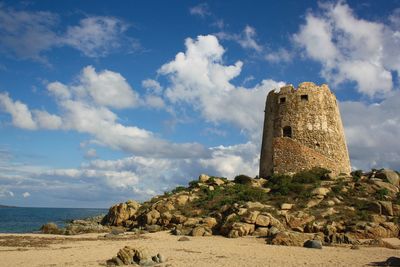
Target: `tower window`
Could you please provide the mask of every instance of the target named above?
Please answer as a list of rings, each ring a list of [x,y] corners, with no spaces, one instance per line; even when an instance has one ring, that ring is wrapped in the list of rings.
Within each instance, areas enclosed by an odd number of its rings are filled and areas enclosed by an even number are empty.
[[[284,126],[282,132],[283,130],[283,137],[287,137],[292,138],[292,130],[290,126]]]
[[[286,98],[285,97],[281,97],[280,99],[280,103],[285,103],[286,102]]]
[[[301,95],[301,100],[304,101],[308,101],[308,95]]]

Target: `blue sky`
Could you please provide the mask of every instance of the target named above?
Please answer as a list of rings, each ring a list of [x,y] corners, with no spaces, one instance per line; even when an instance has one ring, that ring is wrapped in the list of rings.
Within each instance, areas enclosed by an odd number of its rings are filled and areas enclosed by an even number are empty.
[[[400,99],[399,84],[400,62],[400,1],[287,1],[255,1],[250,4],[244,1],[96,1],[95,5],[90,1],[1,1],[0,7],[0,203],[25,206],[104,207],[129,198],[144,200],[194,179],[202,172],[231,178],[240,173],[257,175],[265,97],[269,91],[287,83],[296,85],[303,81],[328,84],[339,100],[353,169],[386,167],[400,169]]]

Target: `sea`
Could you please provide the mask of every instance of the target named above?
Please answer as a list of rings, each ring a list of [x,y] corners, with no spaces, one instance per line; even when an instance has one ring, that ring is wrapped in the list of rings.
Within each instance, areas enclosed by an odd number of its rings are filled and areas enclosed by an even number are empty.
[[[63,227],[67,223],[72,220],[79,219],[83,219],[99,215],[106,214],[108,210],[106,209],[74,208],[38,208],[28,207],[30,208],[22,207],[7,207],[3,208],[0,208],[0,233],[29,233],[38,231],[42,225],[48,222],[55,222],[59,227]]]

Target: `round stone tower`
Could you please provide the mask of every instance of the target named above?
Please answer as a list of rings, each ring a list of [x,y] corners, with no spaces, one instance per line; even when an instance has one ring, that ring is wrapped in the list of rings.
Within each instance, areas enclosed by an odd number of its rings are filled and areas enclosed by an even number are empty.
[[[302,82],[297,89],[290,85],[282,87],[279,92],[272,91],[267,95],[260,163],[260,177],[266,177],[276,173],[296,172],[315,167],[324,167],[336,174],[343,173],[349,173],[351,169],[342,123],[336,98],[326,84],[318,86],[311,82]]]

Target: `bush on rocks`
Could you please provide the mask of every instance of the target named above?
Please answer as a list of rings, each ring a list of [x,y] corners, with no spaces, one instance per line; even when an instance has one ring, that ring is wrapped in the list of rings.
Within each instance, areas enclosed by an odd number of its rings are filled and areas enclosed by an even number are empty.
[[[240,174],[242,175],[239,175],[234,178],[234,182],[238,184],[242,184],[244,185],[248,184],[247,185],[251,183],[252,179],[252,178],[246,175]]]
[[[61,234],[63,233],[62,229],[59,229],[57,225],[54,223],[50,222],[41,226],[40,231],[45,234]]]

